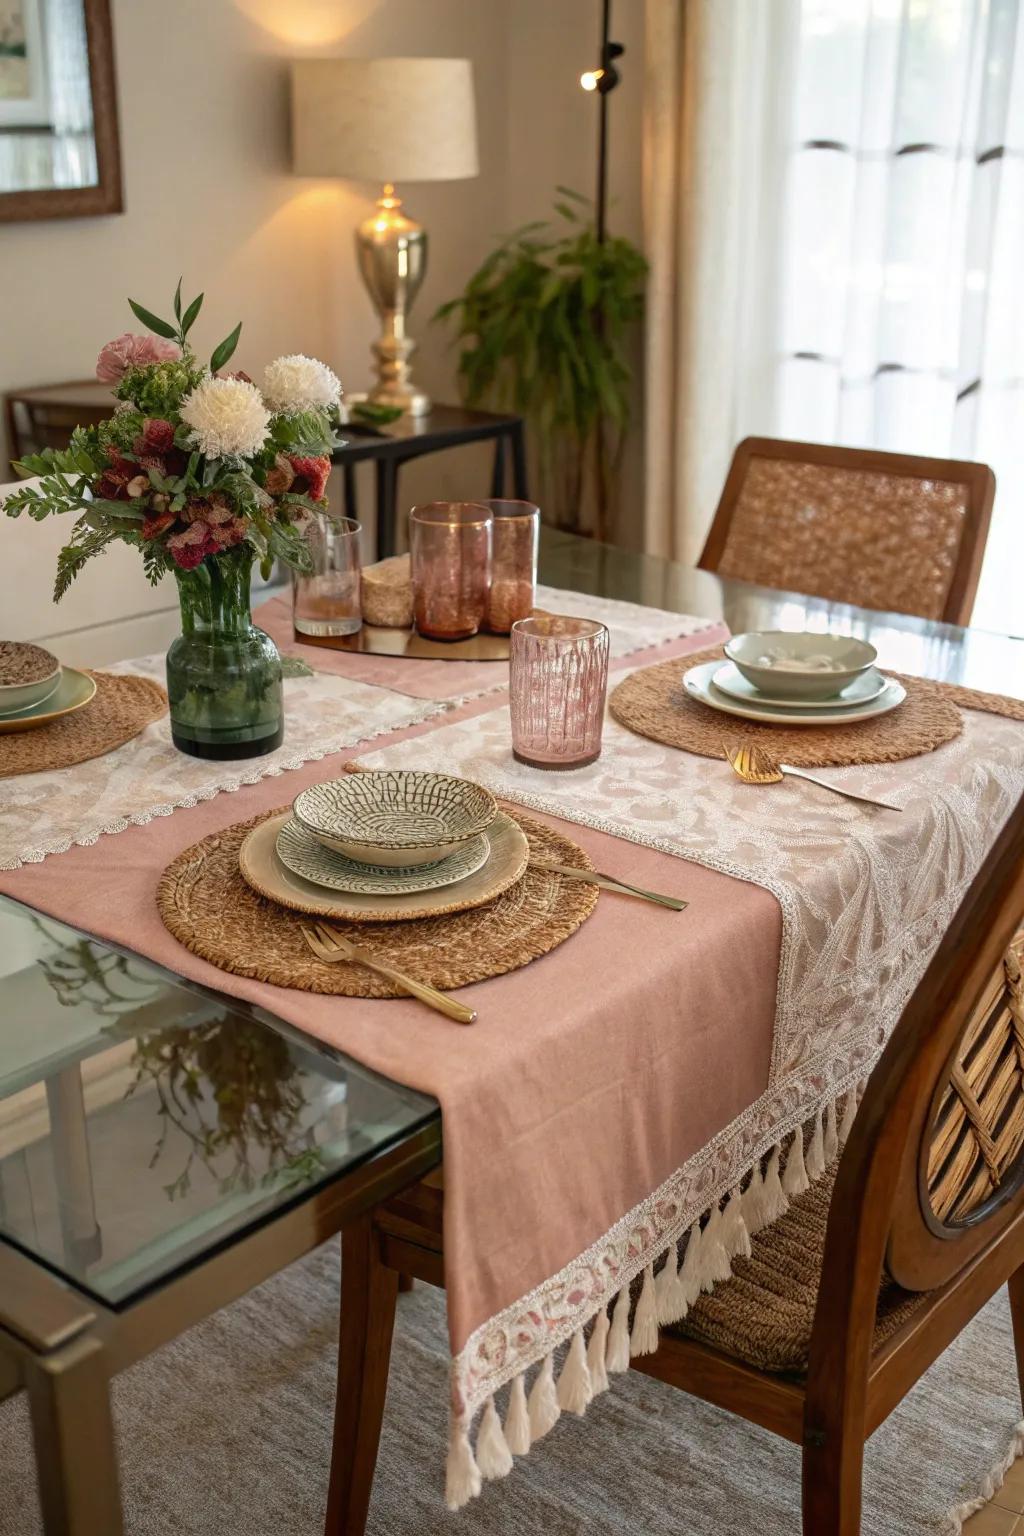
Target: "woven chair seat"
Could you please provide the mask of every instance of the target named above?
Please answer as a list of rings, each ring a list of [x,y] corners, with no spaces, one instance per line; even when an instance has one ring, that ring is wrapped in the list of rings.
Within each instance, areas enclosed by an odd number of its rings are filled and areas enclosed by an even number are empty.
[[[824,1250],[827,1221],[838,1165],[838,1158],[805,1193],[792,1199],[788,1213],[751,1239],[752,1256],[734,1258],[732,1278],[716,1285],[711,1294],[702,1295],[682,1322],[667,1327],[668,1334],[698,1340],[752,1366],[774,1373],[801,1376],[806,1374]],[[885,1278],[880,1289],[874,1340],[876,1350],[902,1326],[927,1297],[905,1292]]]

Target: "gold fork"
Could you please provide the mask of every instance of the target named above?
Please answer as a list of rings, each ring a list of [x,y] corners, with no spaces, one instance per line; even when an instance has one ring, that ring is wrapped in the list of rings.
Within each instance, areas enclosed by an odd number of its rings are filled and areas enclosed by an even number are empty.
[[[746,742],[735,748],[725,747],[723,753],[737,775],[743,782],[756,785],[782,782],[785,775],[800,778],[848,799],[888,810],[901,811],[902,807],[858,793],[817,777],[803,769],[782,763],[773,758],[765,749],[750,742]]]
[[[477,1012],[448,996],[444,993],[401,972],[325,924],[317,923],[314,930],[304,924],[300,926],[306,943],[316,956],[327,963],[355,962],[377,972],[414,997],[460,1024],[472,1024],[477,1018]]]

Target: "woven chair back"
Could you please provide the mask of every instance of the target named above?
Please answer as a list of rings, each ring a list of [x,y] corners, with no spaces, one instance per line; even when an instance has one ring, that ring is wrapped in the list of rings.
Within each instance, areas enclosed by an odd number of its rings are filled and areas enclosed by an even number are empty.
[[[994,487],[992,472],[982,465],[767,439],[747,439],[738,446],[699,565],[726,577],[874,609],[914,614],[932,620],[966,623],[971,610],[986,539]]]

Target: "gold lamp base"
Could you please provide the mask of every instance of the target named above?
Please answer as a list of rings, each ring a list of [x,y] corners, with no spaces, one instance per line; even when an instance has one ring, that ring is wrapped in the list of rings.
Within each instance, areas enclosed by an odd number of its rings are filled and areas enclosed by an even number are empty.
[[[410,360],[416,345],[406,332],[406,318],[425,275],[427,259],[427,234],[420,225],[406,216],[392,184],[386,184],[373,214],[356,228],[356,246],[360,272],[382,324],[381,336],[372,344],[378,380],[366,395],[370,402],[404,411],[415,416],[426,414],[432,406],[429,397],[412,381]]]

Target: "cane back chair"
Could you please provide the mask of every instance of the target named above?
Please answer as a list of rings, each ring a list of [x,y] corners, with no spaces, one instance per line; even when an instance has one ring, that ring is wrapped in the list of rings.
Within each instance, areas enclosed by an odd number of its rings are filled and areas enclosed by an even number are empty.
[[[684,1323],[662,1331],[657,1353],[632,1360],[632,1366],[803,1445],[803,1529],[806,1536],[859,1536],[863,1445],[925,1371],[1002,1285],[1008,1282],[1019,1377],[1024,1384],[1024,983],[1024,803],[1021,799],[975,880],[910,1001],[868,1085],[846,1146],[821,1181],[793,1201],[786,1215],[752,1239],[752,1257],[734,1259],[733,1276],[700,1299]],[[363,1536],[381,1427],[397,1293],[409,1275],[443,1286],[443,1169],[344,1232],[338,1398],[327,1524],[327,1536]]]
[[[764,438],[747,438],[737,447],[698,566],[723,576],[868,608],[906,613],[962,625],[969,622],[981,569],[995,488],[993,471],[982,464]]]

